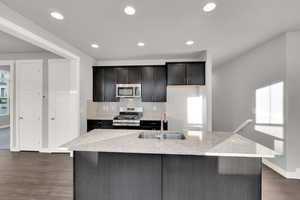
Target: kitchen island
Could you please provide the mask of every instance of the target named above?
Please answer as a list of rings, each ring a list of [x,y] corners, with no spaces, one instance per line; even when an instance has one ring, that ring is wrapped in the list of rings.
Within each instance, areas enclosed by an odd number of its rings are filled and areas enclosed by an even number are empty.
[[[140,138],[141,130],[124,130],[96,129],[62,146],[74,152],[74,199],[79,200],[203,200],[261,200],[261,158],[273,158],[278,155],[276,152],[237,134],[222,132],[212,132],[190,131],[184,132],[184,138],[174,139]]]

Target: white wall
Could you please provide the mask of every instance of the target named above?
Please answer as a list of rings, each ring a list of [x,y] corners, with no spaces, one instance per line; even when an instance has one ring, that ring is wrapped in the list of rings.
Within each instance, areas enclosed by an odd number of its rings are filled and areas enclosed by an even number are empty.
[[[287,34],[287,59],[286,82],[286,92],[287,96],[286,101],[286,126],[287,146],[286,150],[287,154],[287,171],[294,171],[298,169],[299,173],[299,179],[300,177],[300,132],[299,130],[300,126],[300,66],[300,58],[299,60],[300,52],[300,32],[292,32]]]
[[[213,75],[213,129],[217,131],[232,131],[245,120],[250,118],[254,119],[255,115],[255,90],[257,89],[277,82],[284,81],[284,86],[285,100],[284,107],[285,111],[284,116],[285,120],[284,131],[284,157],[268,160],[271,164],[288,173],[296,173],[297,168],[300,168],[299,144],[300,138],[299,130],[300,108],[299,104],[300,100],[300,78],[300,63],[299,59],[300,45],[300,32],[294,32],[281,35],[234,59],[228,63],[214,68]],[[242,134],[247,137],[260,143],[276,150],[276,143],[281,140],[271,135],[256,131],[252,127]]]
[[[196,127],[189,124],[188,123],[188,115],[187,108],[188,106],[187,101],[188,97],[199,97],[200,95],[205,97],[206,95],[205,87],[179,87],[181,88],[173,87],[168,87],[167,90],[167,100],[166,107],[168,123],[168,129],[171,131],[180,131],[184,129],[196,129],[207,130],[207,123],[205,119],[204,126],[205,127]],[[206,120],[206,114],[204,110],[203,112],[203,116]]]
[[[213,75],[213,129],[216,131],[232,131],[247,119],[254,119],[255,105],[255,90],[262,87],[281,81],[285,81],[286,53],[286,36],[282,35],[252,50],[224,65],[214,68]],[[266,134],[255,131],[252,127],[252,131],[243,134],[247,137],[265,145],[273,149],[276,138]],[[279,159],[271,159],[275,164],[283,168],[286,168],[286,158],[281,158]]]
[[[58,37],[47,31],[39,26],[33,22],[27,19],[2,3],[0,3],[0,30],[7,33],[11,34],[18,38],[29,42],[33,42],[30,36],[35,34],[37,39],[32,43],[38,46],[51,52],[55,52],[59,50],[61,56],[69,58],[70,54],[74,55],[80,59],[80,68],[79,72],[80,78],[80,98],[81,122],[81,133],[84,133],[86,129],[86,102],[89,97],[92,96],[92,84],[91,79],[92,75],[92,67],[96,61],[93,58],[87,55]],[[15,31],[17,27],[18,30],[23,29],[25,30],[20,32]],[[52,45],[44,45],[47,43]]]

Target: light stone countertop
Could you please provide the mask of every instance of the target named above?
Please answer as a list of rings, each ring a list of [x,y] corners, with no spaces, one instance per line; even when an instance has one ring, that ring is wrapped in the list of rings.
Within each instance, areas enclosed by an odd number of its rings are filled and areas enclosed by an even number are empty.
[[[191,131],[185,132],[186,140],[170,140],[148,139],[142,139],[138,138],[139,133],[143,132],[143,130],[124,130],[102,129],[96,129],[85,134],[62,146],[62,149],[73,151],[111,152],[122,153],[162,154],[183,155],[214,156],[245,157],[273,158],[280,155],[272,150],[237,134],[225,132],[213,132]]]

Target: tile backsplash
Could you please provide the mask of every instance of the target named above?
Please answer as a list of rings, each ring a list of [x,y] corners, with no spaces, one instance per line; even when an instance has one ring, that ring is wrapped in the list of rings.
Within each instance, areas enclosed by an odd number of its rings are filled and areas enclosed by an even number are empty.
[[[88,118],[92,118],[104,116],[107,118],[110,118],[119,114],[119,107],[143,107],[144,111],[144,116],[147,116],[156,117],[160,120],[161,114],[166,112],[166,103],[150,102],[143,102],[139,99],[131,99],[123,98],[125,99],[120,99],[120,102],[94,102],[91,100],[88,101],[87,108],[87,114]]]

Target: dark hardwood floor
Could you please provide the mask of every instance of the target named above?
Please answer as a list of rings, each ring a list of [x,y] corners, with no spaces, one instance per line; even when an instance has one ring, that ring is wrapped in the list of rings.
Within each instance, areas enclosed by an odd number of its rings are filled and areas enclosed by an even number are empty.
[[[30,152],[12,153],[6,150],[0,150],[0,200],[73,200],[72,169],[72,160],[67,154],[43,154]],[[300,200],[300,180],[288,180],[282,177],[267,167],[263,167],[263,200]]]
[[[72,200],[72,159],[63,154],[44,154],[27,152],[15,153],[11,153],[6,150],[0,150],[0,200]]]

